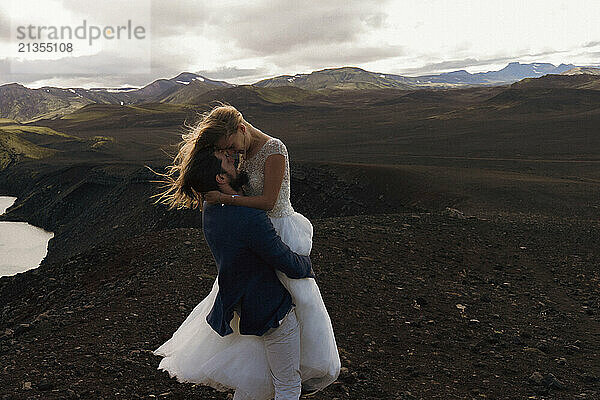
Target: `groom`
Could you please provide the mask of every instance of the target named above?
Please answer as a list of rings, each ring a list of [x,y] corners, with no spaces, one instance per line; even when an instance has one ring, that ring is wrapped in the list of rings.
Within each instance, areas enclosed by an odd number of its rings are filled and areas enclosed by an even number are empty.
[[[235,310],[240,315],[239,326],[240,334],[261,336],[264,341],[276,395],[276,400],[298,399],[301,393],[300,360],[300,333],[291,296],[276,276],[275,269],[282,271],[290,278],[314,277],[309,256],[296,255],[280,239],[264,211],[245,207],[217,204],[210,205],[205,202],[203,206],[203,233],[217,263],[219,290],[212,309],[206,318],[209,325],[222,337],[234,332],[230,325]],[[224,153],[207,149],[204,156],[198,157],[198,165],[194,165],[195,172],[193,185],[201,194],[216,189],[229,196],[242,195],[241,188],[248,178],[236,171],[233,160]]]

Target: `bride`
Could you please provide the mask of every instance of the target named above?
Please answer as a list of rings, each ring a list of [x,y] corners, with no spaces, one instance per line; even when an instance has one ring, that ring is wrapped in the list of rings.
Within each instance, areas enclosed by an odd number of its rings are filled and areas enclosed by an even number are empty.
[[[168,174],[159,174],[168,178],[168,190],[161,194],[162,203],[173,206],[198,208],[202,201],[257,208],[265,210],[282,241],[298,254],[309,255],[312,245],[313,227],[309,220],[294,210],[290,202],[290,173],[287,149],[281,141],[264,133],[247,122],[239,111],[232,106],[221,104],[203,115],[202,119],[190,133],[184,134],[180,149]],[[218,291],[218,283],[216,278],[211,291],[194,309],[169,340],[153,352],[164,357],[158,366],[182,382],[192,382],[208,385],[219,390],[235,389],[235,399],[267,400],[273,398],[274,390],[263,344],[259,337],[239,334],[239,316],[235,312],[232,324],[233,333],[221,338],[208,324],[206,318],[211,309]],[[314,278],[292,279],[276,270],[280,280],[292,296],[301,330],[300,367],[303,392],[314,392],[322,389],[337,379],[341,367],[331,321]],[[240,155],[239,169],[248,176],[248,182],[244,187],[245,196],[231,197],[215,191],[207,193],[205,200],[186,189],[185,180],[193,179],[194,155],[199,148],[212,147],[223,152],[229,157]],[[178,172],[178,179],[171,177]]]

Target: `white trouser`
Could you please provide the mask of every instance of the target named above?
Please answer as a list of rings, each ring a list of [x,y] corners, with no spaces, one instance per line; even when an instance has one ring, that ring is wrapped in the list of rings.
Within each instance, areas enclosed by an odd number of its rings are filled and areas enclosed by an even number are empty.
[[[300,357],[300,333],[299,324],[296,317],[295,308],[293,307],[280,323],[280,327],[272,328],[262,336],[265,344],[267,359],[271,370],[271,374],[275,390],[275,400],[298,400],[300,396],[301,392]]]
[[[300,331],[294,306],[280,322],[279,327],[269,329],[266,333],[261,336],[265,344],[266,355],[274,385],[275,391],[275,400],[298,400],[300,396],[301,392],[300,359]]]

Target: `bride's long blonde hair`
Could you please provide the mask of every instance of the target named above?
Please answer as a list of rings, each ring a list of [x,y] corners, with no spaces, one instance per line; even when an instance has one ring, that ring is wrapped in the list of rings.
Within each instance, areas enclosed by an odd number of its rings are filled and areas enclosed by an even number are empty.
[[[198,169],[202,163],[197,156],[201,150],[215,147],[216,142],[222,137],[234,134],[238,129],[243,120],[242,114],[234,107],[226,103],[218,102],[218,105],[200,115],[200,121],[191,127],[184,124],[188,130],[182,136],[183,140],[178,145],[179,149],[173,160],[173,164],[166,167],[167,173],[159,173],[147,166],[152,172],[167,179],[150,182],[165,183],[159,188],[168,188],[163,192],[149,197],[159,197],[155,203],[161,203],[169,206],[168,210],[186,208],[201,208],[202,202],[202,194],[198,191],[199,173]]]

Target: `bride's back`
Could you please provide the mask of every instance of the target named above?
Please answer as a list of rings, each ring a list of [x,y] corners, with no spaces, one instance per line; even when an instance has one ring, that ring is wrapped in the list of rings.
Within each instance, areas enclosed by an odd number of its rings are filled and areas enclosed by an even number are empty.
[[[270,155],[277,154],[282,154],[285,158],[285,172],[277,200],[272,210],[268,212],[268,217],[282,217],[295,213],[290,201],[290,172],[288,154],[285,144],[280,140],[276,138],[270,138],[254,156],[242,162],[241,167],[248,174],[249,182],[244,188],[245,194],[249,196],[259,196],[263,194],[264,178],[264,169],[266,160]]]

